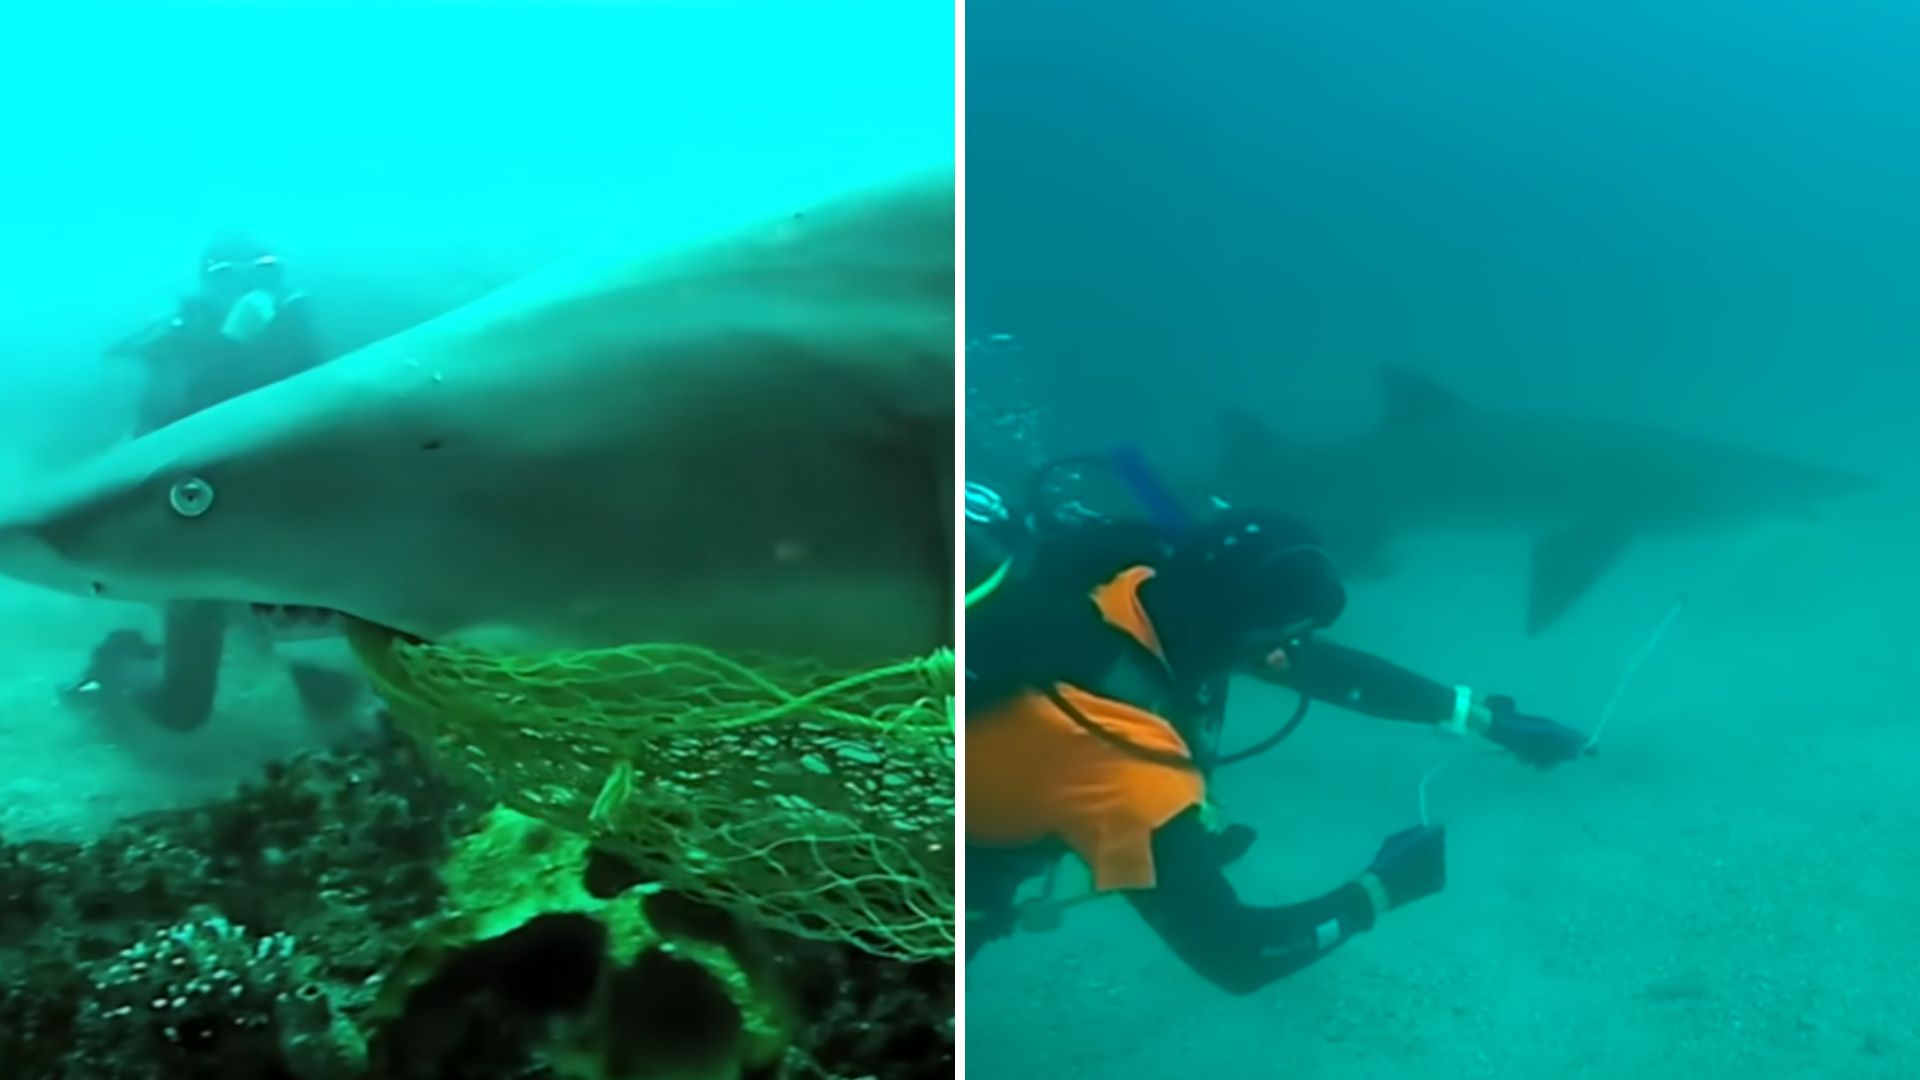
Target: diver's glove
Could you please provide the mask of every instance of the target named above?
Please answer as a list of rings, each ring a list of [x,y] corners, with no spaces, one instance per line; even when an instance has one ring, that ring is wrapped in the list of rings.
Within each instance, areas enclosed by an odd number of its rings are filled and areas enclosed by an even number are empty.
[[[966,912],[966,958],[969,962],[989,943],[1010,937],[1018,927],[1018,910],[1011,905],[1006,905],[1003,909],[991,912],[971,911]]]
[[[1527,764],[1544,770],[1592,753],[1591,741],[1585,734],[1544,718],[1518,713],[1514,699],[1509,696],[1490,696],[1486,702],[1489,720],[1484,732],[1486,738],[1517,756]]]
[[[1208,835],[1213,844],[1212,854],[1217,865],[1223,868],[1237,862],[1247,854],[1258,838],[1257,831],[1243,824],[1233,824]]]
[[[1440,892],[1446,884],[1445,826],[1416,826],[1392,835],[1385,840],[1360,882],[1372,899],[1375,914],[1405,905]]]

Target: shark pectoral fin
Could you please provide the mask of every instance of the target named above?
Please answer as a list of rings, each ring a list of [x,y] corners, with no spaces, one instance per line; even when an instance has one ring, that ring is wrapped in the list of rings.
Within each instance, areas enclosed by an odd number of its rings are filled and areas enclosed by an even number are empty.
[[[1538,536],[1534,541],[1528,601],[1528,634],[1538,634],[1568,612],[1623,554],[1633,538],[1632,531],[1618,519],[1590,519]]]

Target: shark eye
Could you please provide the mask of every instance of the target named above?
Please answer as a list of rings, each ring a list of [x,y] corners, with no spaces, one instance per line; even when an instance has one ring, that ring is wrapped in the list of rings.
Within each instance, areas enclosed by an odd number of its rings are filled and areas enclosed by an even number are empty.
[[[169,499],[172,509],[181,516],[191,518],[201,516],[211,509],[214,501],[214,488],[204,480],[196,477],[180,480],[173,485],[169,493]]]

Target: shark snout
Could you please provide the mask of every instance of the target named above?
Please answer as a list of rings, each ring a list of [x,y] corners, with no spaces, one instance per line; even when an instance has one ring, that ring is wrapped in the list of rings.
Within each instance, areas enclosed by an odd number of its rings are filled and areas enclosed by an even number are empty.
[[[99,587],[62,555],[46,537],[46,530],[31,517],[0,522],[0,574],[33,585],[81,595],[98,595]]]

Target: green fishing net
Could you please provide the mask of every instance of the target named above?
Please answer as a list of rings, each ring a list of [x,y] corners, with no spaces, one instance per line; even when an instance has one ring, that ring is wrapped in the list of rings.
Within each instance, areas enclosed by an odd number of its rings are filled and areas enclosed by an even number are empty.
[[[349,633],[399,727],[422,744],[439,766],[501,804],[593,840],[687,895],[728,907],[765,926],[805,937],[845,942],[883,956],[905,959],[951,958],[954,945],[955,750],[952,651],[865,672],[837,672],[803,661],[719,654],[685,645],[643,645],[525,658],[409,642],[360,624]]]

